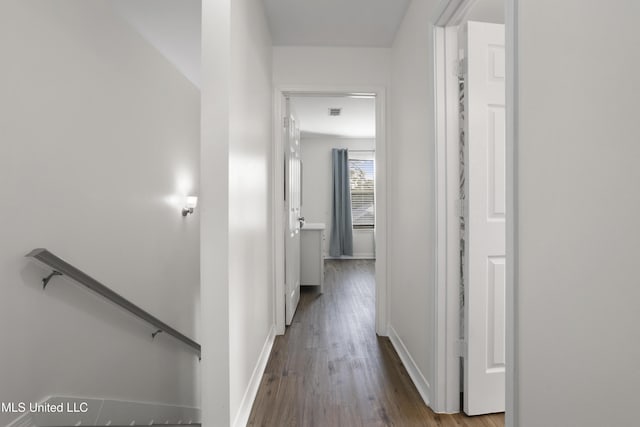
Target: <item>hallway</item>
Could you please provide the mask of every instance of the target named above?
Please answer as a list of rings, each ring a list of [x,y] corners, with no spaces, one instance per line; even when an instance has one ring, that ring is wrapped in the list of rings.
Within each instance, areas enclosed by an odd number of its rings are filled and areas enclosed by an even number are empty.
[[[376,336],[374,325],[374,261],[356,260],[332,260],[325,262],[325,292],[322,296],[314,287],[302,287],[300,302],[292,324],[283,336],[277,337],[254,404],[248,426],[346,426],[433,426],[500,427],[504,425],[504,414],[470,418],[463,415],[435,415],[423,402],[388,339]]]

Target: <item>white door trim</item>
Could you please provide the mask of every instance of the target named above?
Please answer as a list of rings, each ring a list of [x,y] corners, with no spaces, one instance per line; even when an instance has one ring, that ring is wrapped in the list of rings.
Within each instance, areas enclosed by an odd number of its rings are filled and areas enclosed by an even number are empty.
[[[284,175],[282,170],[284,149],[281,129],[282,123],[282,99],[284,95],[343,95],[353,93],[370,93],[376,95],[376,229],[375,233],[376,247],[375,275],[376,281],[376,298],[375,317],[376,333],[381,336],[388,336],[387,265],[387,161],[386,138],[386,89],[380,86],[368,87],[354,87],[303,85],[292,86],[275,86],[273,101],[274,120],[272,164],[272,231],[274,299],[273,303],[275,320],[276,334],[282,335],[285,331],[285,295],[284,272],[284,244],[283,189]]]
[[[459,283],[459,238],[457,230],[457,211],[456,206],[459,164],[457,154],[458,141],[457,86],[452,79],[455,75],[457,54],[457,27],[468,10],[477,0],[442,0],[434,20],[434,47],[435,103],[436,125],[435,131],[436,189],[436,256],[434,313],[435,317],[434,382],[433,410],[437,412],[459,412],[460,403],[459,398],[460,384],[457,346],[459,319],[458,301]],[[506,0],[505,26],[506,36],[506,171],[507,226],[506,245],[507,255],[506,306],[506,427],[516,427],[518,416],[518,387],[516,343],[517,309],[517,291],[516,274],[518,262],[517,245],[517,220],[518,216],[516,198],[517,166],[516,162],[517,140],[517,56],[517,16],[518,0]]]
[[[517,361],[518,336],[516,332],[518,328],[518,307],[519,303],[518,294],[517,272],[519,263],[518,242],[518,228],[519,216],[517,199],[518,175],[517,155],[519,138],[518,119],[518,106],[519,102],[518,85],[519,78],[518,59],[518,14],[519,0],[506,0],[505,17],[506,87],[506,235],[506,261],[507,265],[506,274],[506,404],[505,427],[517,427],[519,416],[519,379]]]
[[[436,391],[433,400],[433,410],[442,413],[457,413],[460,408],[460,368],[457,342],[460,328],[458,291],[459,281],[459,221],[456,210],[459,182],[458,137],[459,139],[457,98],[453,99],[458,90],[456,61],[458,53],[457,30],[455,26],[444,27],[436,26],[434,30],[435,59],[436,143],[435,147],[436,169],[436,227],[435,314],[436,336],[434,382]]]

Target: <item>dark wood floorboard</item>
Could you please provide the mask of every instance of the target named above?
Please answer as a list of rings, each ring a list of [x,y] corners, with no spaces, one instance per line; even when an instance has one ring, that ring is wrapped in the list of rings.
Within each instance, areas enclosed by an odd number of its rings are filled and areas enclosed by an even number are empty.
[[[285,336],[277,336],[250,417],[248,426],[288,427],[379,426],[504,427],[504,414],[475,417],[435,414],[424,404],[388,338],[375,335],[374,314],[374,265],[372,261],[358,260],[332,260],[325,263],[325,293],[321,295],[315,287],[302,287],[300,302],[292,324],[287,328]]]

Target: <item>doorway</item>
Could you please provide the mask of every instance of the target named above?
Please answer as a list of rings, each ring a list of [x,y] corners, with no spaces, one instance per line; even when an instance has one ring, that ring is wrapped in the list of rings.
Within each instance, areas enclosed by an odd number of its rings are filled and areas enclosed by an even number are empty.
[[[505,410],[507,425],[511,425],[514,411],[513,297],[514,246],[513,161],[513,103],[514,95],[512,42],[513,38],[512,3],[499,0],[453,0],[443,3],[435,23],[436,130],[437,246],[436,296],[436,360],[435,364],[436,388],[434,407],[438,412],[457,412],[462,409],[470,415]],[[466,44],[470,39],[467,22],[475,19],[490,22],[482,13],[491,15],[491,9],[501,15],[506,27],[500,25],[501,39],[488,42],[488,54],[477,55],[493,63],[483,65],[482,73],[491,68],[500,75],[495,81],[501,80],[502,101],[490,101],[480,115],[470,107],[469,96],[478,83],[469,78],[470,69],[469,56],[476,47],[479,32],[485,34],[486,27],[479,23],[474,29],[473,47]],[[502,376],[494,381],[500,390],[487,392],[498,396],[502,406],[483,402],[472,409],[469,397],[461,393],[469,388],[469,375],[473,369],[488,378],[491,374]],[[501,237],[493,240],[503,242],[500,255],[488,254],[489,248],[484,260],[477,254],[477,244],[491,241],[493,237],[477,235],[470,240],[470,227],[476,232],[483,227],[477,219],[487,219],[484,229],[500,224]],[[480,214],[469,206],[469,179],[484,186],[476,196],[501,208],[488,215]],[[474,150],[484,143],[484,152],[476,152],[476,159],[470,158],[469,142],[474,126],[485,142],[474,141]],[[477,284],[483,276],[470,268],[475,263],[494,281]],[[495,183],[501,185],[500,198],[487,193]],[[489,159],[499,159],[502,164],[491,171]],[[492,118],[493,134],[486,126],[486,118]],[[480,296],[474,302],[470,287]],[[472,94],[475,103],[483,94]],[[473,168],[486,168],[478,175]],[[481,68],[476,60],[471,67]],[[498,314],[489,316],[489,309]],[[476,313],[481,305],[484,312]],[[485,330],[478,332],[478,324]],[[496,302],[502,305],[496,311]],[[469,220],[476,221],[472,228]]]
[[[302,188],[300,215],[303,230],[306,222],[308,234],[302,230],[302,239],[312,235],[311,230],[324,230],[325,239],[321,250],[323,258],[332,258],[329,250],[331,229],[331,209],[328,199],[331,175],[330,151],[325,150],[330,144],[334,148],[347,148],[349,152],[349,171],[359,169],[365,182],[375,176],[374,194],[366,194],[366,185],[358,184],[362,194],[356,194],[356,209],[351,209],[353,224],[353,255],[344,258],[375,259],[375,317],[376,333],[381,336],[387,336],[386,261],[386,205],[385,94],[383,88],[372,87],[353,90],[311,87],[280,87],[275,89],[274,110],[273,194],[274,278],[274,307],[277,334],[283,335],[292,310],[287,308],[289,294],[295,295],[287,284],[287,257],[288,250],[286,236],[290,235],[287,222],[289,214],[286,202],[288,175],[286,164],[289,137],[285,128],[293,111],[300,130],[301,151],[300,174]],[[356,119],[350,131],[328,131],[320,122],[342,108],[337,114],[347,115],[355,110],[361,115],[366,115],[365,110],[369,109],[373,117]],[[324,179],[317,192],[310,191],[310,179]],[[322,111],[322,120],[314,120],[313,110]],[[321,172],[325,178],[317,177]],[[308,147],[306,155],[304,146]]]

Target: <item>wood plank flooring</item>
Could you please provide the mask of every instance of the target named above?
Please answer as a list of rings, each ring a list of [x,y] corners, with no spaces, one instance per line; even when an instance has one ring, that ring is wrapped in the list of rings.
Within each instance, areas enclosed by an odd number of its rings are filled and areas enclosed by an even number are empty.
[[[388,339],[375,335],[374,318],[374,265],[372,261],[356,260],[332,260],[325,263],[325,293],[321,295],[315,287],[302,287],[300,303],[292,325],[288,327],[285,335],[277,337],[249,419],[248,426],[300,427],[379,426],[504,427],[504,414],[475,417],[435,414],[424,404]]]

